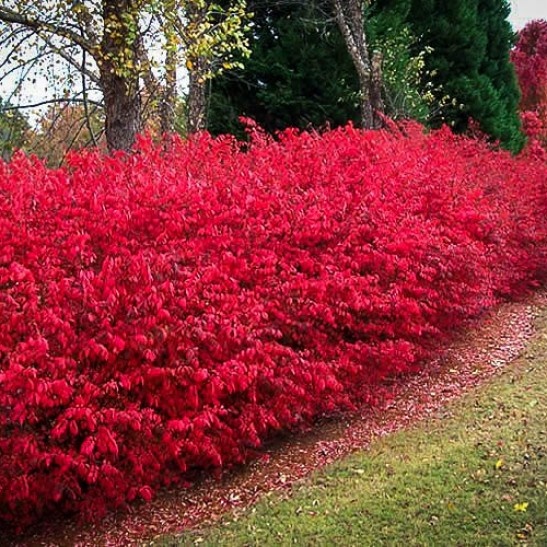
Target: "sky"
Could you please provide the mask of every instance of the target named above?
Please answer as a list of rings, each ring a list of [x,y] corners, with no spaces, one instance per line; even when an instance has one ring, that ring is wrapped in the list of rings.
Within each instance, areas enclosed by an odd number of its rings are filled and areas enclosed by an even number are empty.
[[[509,19],[516,31],[519,30],[525,26],[528,21],[536,19],[543,19],[547,20],[547,0],[513,0],[509,3],[511,4],[512,12]]]

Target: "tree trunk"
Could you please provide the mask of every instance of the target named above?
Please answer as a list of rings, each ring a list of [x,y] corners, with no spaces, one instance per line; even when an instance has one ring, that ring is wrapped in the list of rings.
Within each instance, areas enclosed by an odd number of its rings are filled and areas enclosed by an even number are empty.
[[[132,7],[132,0],[104,0],[103,5],[104,31],[101,45],[100,70],[100,82],[104,96],[105,110],[105,131],[107,144],[110,151],[117,150],[129,151],[135,142],[136,136],[142,128],[141,121],[141,105],[139,85],[138,58],[138,40],[129,41],[128,36],[136,36],[137,15]]]
[[[165,83],[161,91],[161,98],[159,107],[160,129],[163,141],[163,147],[165,152],[171,151],[173,147],[173,140],[175,128],[176,83],[177,75],[175,52],[167,51]]]
[[[122,150],[129,151],[135,143],[136,136],[141,130],[141,101],[137,86],[130,83],[124,78],[116,76],[113,72],[101,70],[101,84],[103,89],[105,109],[105,132],[108,150]]]
[[[189,134],[206,129],[207,121],[207,83],[206,79],[208,66],[208,59],[194,52],[191,58],[187,59],[190,63],[189,68],[189,87],[187,103],[187,131]],[[207,17],[207,2],[189,2],[187,9],[188,24],[190,28],[197,27],[205,21]]]
[[[371,103],[371,66],[364,27],[363,14],[363,0],[332,0],[338,25],[357,73],[360,87],[360,102],[361,124],[363,128],[372,128],[374,125],[372,104]]]
[[[360,87],[359,102],[360,109],[361,127],[365,129],[370,129],[374,127],[373,112],[370,97],[370,87],[371,81],[370,76],[370,72],[364,71],[358,74]]]
[[[204,71],[202,65],[203,59],[198,59],[195,64],[189,75],[189,89],[187,109],[188,115],[188,133],[192,133],[206,129],[207,121],[207,83],[204,76]]]
[[[374,51],[372,57],[372,64],[371,85],[370,100],[373,113],[373,128],[380,128],[384,125],[383,118],[385,111],[382,95],[383,81],[383,75],[382,70],[383,56],[380,51]]]
[[[160,107],[160,129],[163,136],[168,135],[174,131],[175,119],[176,85],[177,77],[176,54],[173,50],[168,50],[166,56],[166,69],[165,84],[163,88]]]

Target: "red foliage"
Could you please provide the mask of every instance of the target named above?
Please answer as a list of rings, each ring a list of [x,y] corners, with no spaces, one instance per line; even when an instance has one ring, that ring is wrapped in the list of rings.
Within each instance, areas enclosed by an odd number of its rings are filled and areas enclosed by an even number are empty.
[[[522,111],[530,110],[535,111],[539,105],[547,103],[547,21],[543,20],[530,21],[519,33],[517,43],[511,54],[511,57],[516,69],[521,89],[521,107]]]
[[[517,158],[443,130],[427,135],[419,127],[407,126],[403,136],[393,131],[365,132],[348,127],[319,135],[288,130],[274,143],[252,128],[253,142],[244,149],[232,139],[198,135],[188,142],[177,142],[167,155],[144,139],[134,155],[110,157],[86,151],[73,156],[67,170],[48,170],[39,161],[20,156],[0,169],[0,519],[18,524],[53,508],[93,515],[138,498],[149,500],[160,485],[183,484],[191,469],[226,467],[243,461],[272,432],[297,427],[324,413],[389,396],[381,379],[417,368],[438,351],[438,342],[467,318],[532,284],[545,263],[546,164]]]
[[[527,24],[525,28],[520,31],[517,43],[511,54],[511,58],[516,71],[521,91],[520,109],[523,113],[523,121],[524,131],[530,139],[532,147],[541,144],[547,151],[547,20],[535,20]]]

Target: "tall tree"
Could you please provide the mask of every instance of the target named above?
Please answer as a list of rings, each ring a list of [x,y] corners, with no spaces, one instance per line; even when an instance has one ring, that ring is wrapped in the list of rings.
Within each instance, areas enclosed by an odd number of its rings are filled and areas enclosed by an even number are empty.
[[[228,57],[225,62],[229,67],[231,53],[235,48],[245,50],[246,42],[241,30],[234,22],[243,20],[244,0],[233,0],[237,8],[235,18],[230,10],[221,10],[215,3],[204,0],[92,0],[84,2],[77,0],[1,0],[0,5],[0,40],[3,50],[8,52],[2,64],[6,66],[13,65],[7,72],[34,65],[47,58],[55,58],[64,62],[82,80],[78,100],[87,105],[89,101],[89,83],[101,93],[104,103],[106,141],[110,149],[130,149],[142,124],[143,103],[141,94],[143,81],[147,89],[147,99],[160,98],[164,120],[163,126],[166,130],[170,123],[176,92],[177,67],[184,52],[195,49],[203,59]],[[147,49],[150,44],[161,45],[165,55],[164,66],[147,53]],[[196,6],[205,14],[196,26],[189,15]],[[214,12],[215,24],[208,24],[209,13]],[[154,69],[162,68],[163,79],[159,79]],[[21,55],[17,52],[26,45],[28,55]],[[227,26],[223,18],[223,13],[228,13],[230,22]],[[67,96],[55,100],[67,101]],[[217,50],[210,47],[212,41]]]
[[[187,131],[192,132],[205,129],[207,125],[207,112],[208,90],[211,80],[229,70],[243,67],[242,60],[250,55],[247,38],[242,31],[247,31],[251,28],[246,24],[247,14],[247,4],[245,0],[231,0],[220,3],[214,3],[203,0],[194,0],[187,8],[187,23],[184,33],[188,41],[187,61],[186,65],[189,72],[189,84],[187,106]]]
[[[105,0],[98,2],[56,1],[58,2],[17,0],[13,1],[3,1],[0,5],[0,19],[5,25],[3,29],[4,45],[13,48],[27,44],[31,49],[36,47],[40,54],[53,52],[92,81],[103,92],[106,118],[106,138],[111,149],[130,149],[141,126],[141,108],[139,86],[138,24],[143,2],[128,0]]]
[[[432,48],[432,52],[427,57],[428,72],[434,81],[438,101],[442,101],[444,95],[454,100],[431,121],[434,126],[449,122],[457,131],[466,131],[472,118],[479,123],[482,130],[511,150],[517,151],[522,147],[523,141],[517,110],[519,94],[513,70],[510,64],[509,55],[514,35],[508,20],[510,9],[507,0],[461,0],[450,2],[439,0],[412,0],[408,20],[422,44]],[[379,0],[386,4],[394,0]]]
[[[372,67],[371,58],[365,30],[364,18],[365,0],[332,0],[336,20],[359,79],[361,125],[366,128],[374,127],[374,109],[371,101]]]
[[[365,128],[379,127],[382,123],[381,116],[384,112],[384,107],[381,94],[382,80],[381,68],[382,62],[382,55],[380,51],[371,51],[370,43],[368,37],[366,21],[366,9],[370,4],[371,0],[332,0],[336,20],[357,74],[359,82],[359,91],[361,118],[361,125]]]
[[[262,0],[251,0],[248,9],[254,13],[250,57],[245,62],[244,68],[231,71],[213,80],[208,127],[214,133],[232,132],[239,135],[243,134],[238,118],[242,116],[253,118],[267,131],[272,132],[291,126],[301,128],[343,125],[349,120],[359,123],[358,79],[352,63],[331,12],[324,14],[310,2],[269,2]]]

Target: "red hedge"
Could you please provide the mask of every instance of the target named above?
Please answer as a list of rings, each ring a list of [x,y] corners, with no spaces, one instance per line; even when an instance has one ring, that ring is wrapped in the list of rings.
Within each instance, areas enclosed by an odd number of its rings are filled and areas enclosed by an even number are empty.
[[[105,157],[91,152],[73,155],[69,168],[49,171],[38,160],[21,157],[0,166],[0,519],[20,525],[53,508],[93,515],[139,497],[148,500],[159,486],[183,482],[188,470],[241,463],[270,433],[311,421],[315,416],[385,396],[379,384],[384,377],[416,368],[437,350],[438,342],[465,319],[530,285],[545,265],[546,165],[490,151],[485,144],[453,136],[447,129],[426,136],[419,127],[408,126],[404,136],[393,131],[363,132],[349,127],[319,135],[286,131],[273,143],[254,130],[254,143],[243,146],[228,138],[214,140],[204,133],[166,153],[143,140],[134,156]]]

